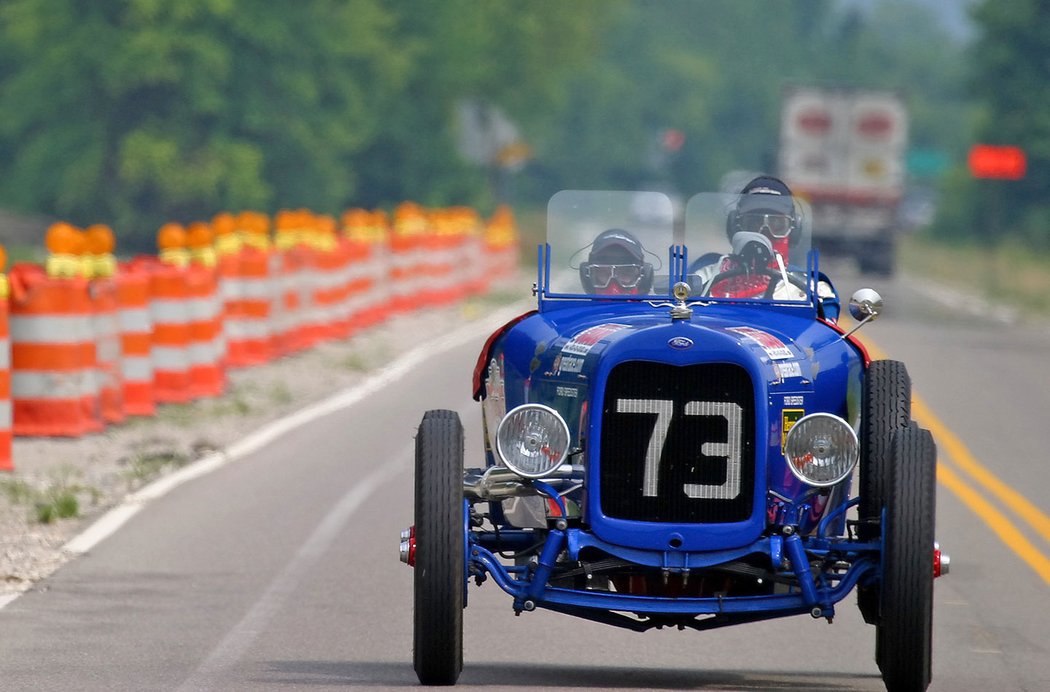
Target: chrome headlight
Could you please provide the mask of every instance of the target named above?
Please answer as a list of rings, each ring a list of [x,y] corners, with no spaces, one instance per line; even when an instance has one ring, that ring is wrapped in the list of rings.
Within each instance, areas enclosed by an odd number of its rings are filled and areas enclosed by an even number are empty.
[[[562,463],[567,456],[570,438],[568,426],[561,416],[552,408],[538,404],[524,404],[508,412],[500,422],[496,434],[497,451],[504,464],[513,472],[525,478],[541,478],[548,475]]]
[[[786,435],[784,452],[788,467],[797,478],[806,484],[821,487],[834,485],[848,476],[859,460],[859,442],[856,434],[846,421],[834,415],[825,413],[813,413],[798,420]]]

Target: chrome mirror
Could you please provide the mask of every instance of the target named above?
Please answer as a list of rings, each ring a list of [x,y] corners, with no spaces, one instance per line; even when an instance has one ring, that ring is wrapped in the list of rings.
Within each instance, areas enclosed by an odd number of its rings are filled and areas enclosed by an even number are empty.
[[[870,288],[860,288],[852,296],[849,303],[850,315],[859,322],[848,332],[841,337],[846,338],[868,322],[873,321],[883,312],[883,299],[878,292]]]
[[[850,312],[853,318],[861,322],[872,321],[877,318],[882,311],[883,307],[883,300],[880,294],[872,288],[861,288],[854,293],[850,300],[849,307]]]

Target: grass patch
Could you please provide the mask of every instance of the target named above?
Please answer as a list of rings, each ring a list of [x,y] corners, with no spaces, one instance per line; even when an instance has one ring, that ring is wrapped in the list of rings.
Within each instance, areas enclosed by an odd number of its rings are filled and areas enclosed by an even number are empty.
[[[270,388],[268,395],[270,402],[279,405],[285,405],[293,402],[293,394],[285,382],[275,382]]]
[[[173,450],[163,450],[161,451],[140,452],[128,459],[122,461],[128,465],[123,474],[130,488],[142,485],[155,478],[168,468],[175,469],[183,467],[191,461],[189,455]]]
[[[79,501],[75,492],[68,488],[52,488],[46,493],[41,501],[36,502],[35,513],[36,520],[40,523],[48,524],[60,519],[73,518],[79,516]]]
[[[339,360],[338,364],[340,368],[354,372],[364,372],[370,370],[371,364],[366,355],[360,352],[355,352],[345,356]]]
[[[17,505],[22,504],[28,504],[35,500],[38,494],[36,490],[22,479],[14,478],[0,480],[0,489],[11,504]]]
[[[1050,253],[1033,251],[1029,248],[1009,243],[989,248],[975,245],[951,246],[931,241],[920,236],[909,236],[904,239],[899,256],[903,267],[908,273],[929,278],[941,283],[969,291],[987,299],[1016,306],[1030,314],[1050,316]]]
[[[28,505],[32,507],[30,516],[40,523],[51,523],[57,520],[78,517],[80,513],[82,497],[87,495],[92,504],[97,504],[101,496],[101,490],[73,481],[79,472],[70,467],[64,467],[52,473],[53,477],[45,488],[39,489],[20,479],[5,480],[0,485],[8,499],[13,505]]]

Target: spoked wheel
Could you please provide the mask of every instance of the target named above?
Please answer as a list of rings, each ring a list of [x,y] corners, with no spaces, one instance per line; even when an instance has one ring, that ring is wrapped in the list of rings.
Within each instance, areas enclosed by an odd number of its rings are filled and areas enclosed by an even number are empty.
[[[464,444],[463,427],[456,412],[444,410],[432,410],[425,414],[417,432],[415,452],[415,544],[414,583],[414,668],[421,683],[425,685],[454,685],[462,668],[462,631],[465,576],[464,555],[463,488]]]
[[[933,556],[935,509],[935,479],[936,451],[932,435],[913,423],[908,428],[898,431],[892,439],[892,471],[888,491],[889,498],[882,561],[882,577],[880,589],[880,613],[876,637],[876,659],[889,692],[925,690],[931,680],[933,587],[934,573]]]
[[[861,455],[859,476],[860,492],[859,516],[862,521],[858,536],[865,541],[877,540],[880,535],[878,524],[882,510],[886,505],[890,471],[891,439],[894,432],[908,427],[911,420],[911,381],[903,362],[890,360],[879,360],[871,363],[866,372],[862,397]],[[858,587],[858,605],[866,622],[877,625],[879,600],[878,588],[872,587]]]

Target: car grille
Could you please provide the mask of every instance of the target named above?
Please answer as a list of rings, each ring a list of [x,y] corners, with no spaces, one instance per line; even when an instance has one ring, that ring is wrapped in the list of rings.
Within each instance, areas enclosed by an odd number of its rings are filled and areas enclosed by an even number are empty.
[[[603,401],[599,483],[602,512],[607,517],[637,521],[679,523],[723,523],[745,521],[751,516],[755,478],[755,410],[752,383],[745,369],[732,364],[703,364],[682,367],[635,361],[619,364],[610,374]]]

